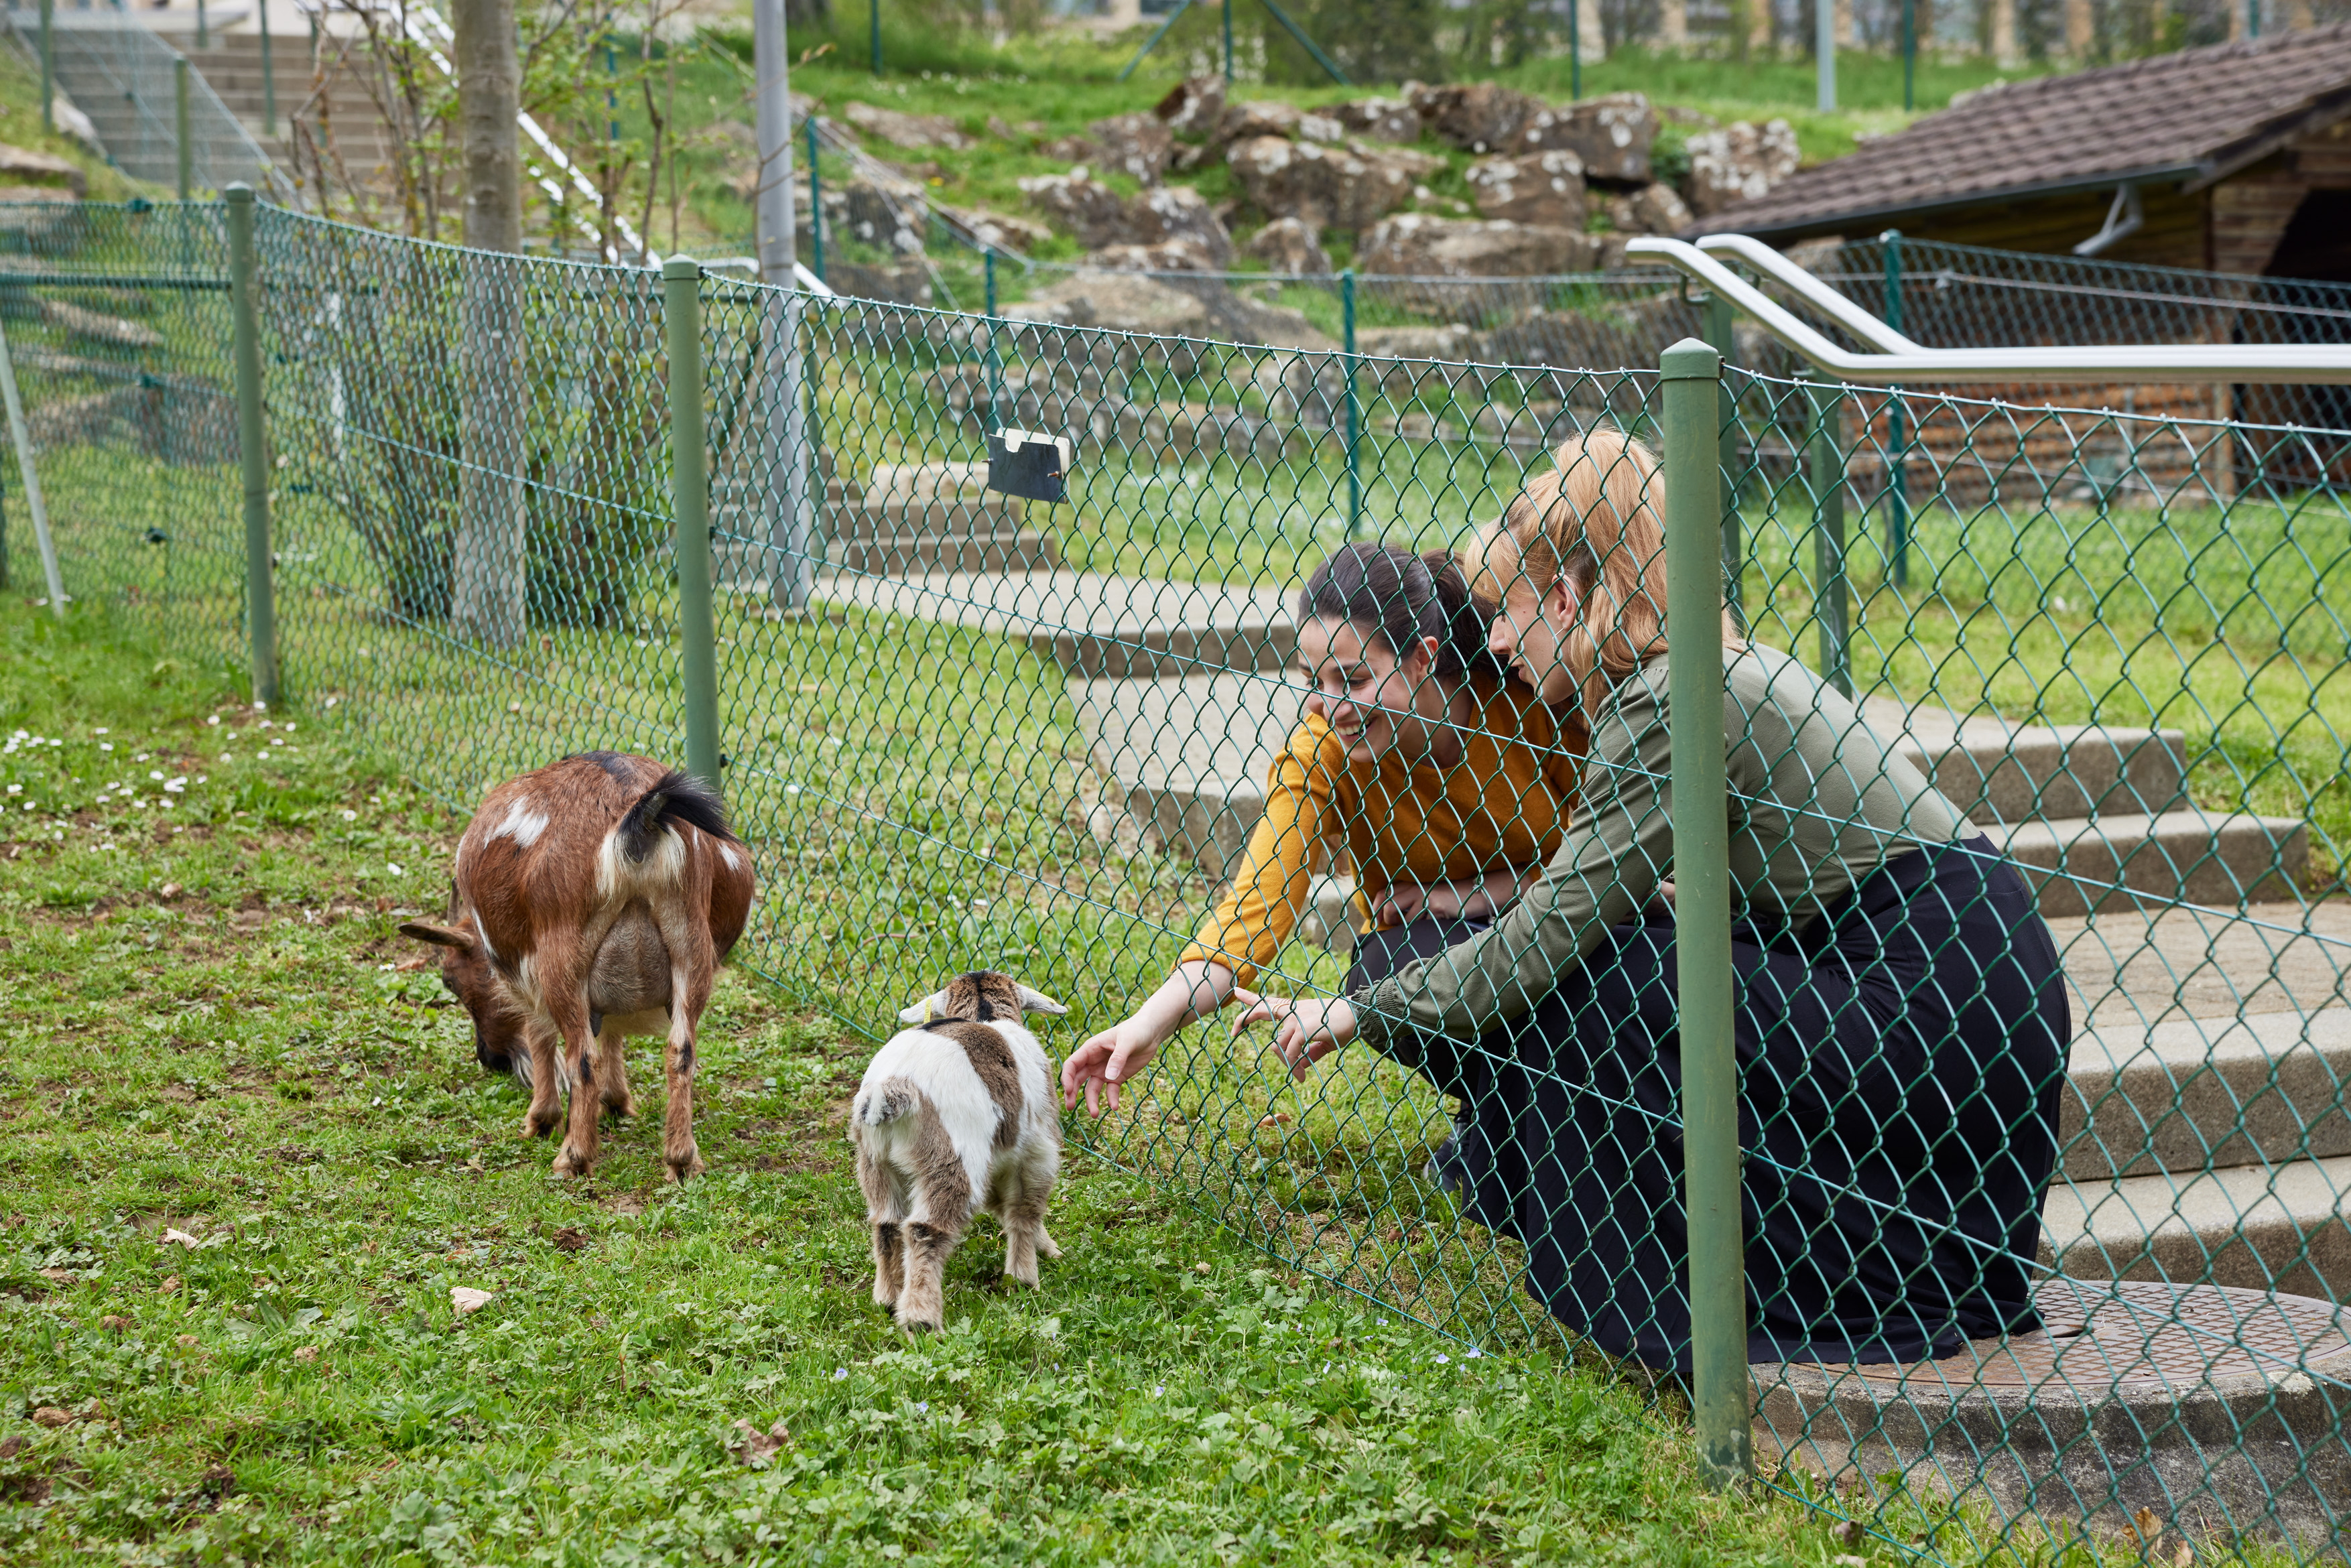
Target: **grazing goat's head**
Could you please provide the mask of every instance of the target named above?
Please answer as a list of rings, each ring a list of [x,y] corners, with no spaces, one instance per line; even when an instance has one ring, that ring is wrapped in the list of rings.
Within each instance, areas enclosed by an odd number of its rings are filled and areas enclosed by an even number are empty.
[[[528,1071],[528,1050],[525,1038],[526,1018],[496,974],[477,936],[464,923],[444,925],[413,920],[398,927],[402,935],[440,946],[443,985],[465,1007],[474,1023],[477,1060],[487,1071]]]

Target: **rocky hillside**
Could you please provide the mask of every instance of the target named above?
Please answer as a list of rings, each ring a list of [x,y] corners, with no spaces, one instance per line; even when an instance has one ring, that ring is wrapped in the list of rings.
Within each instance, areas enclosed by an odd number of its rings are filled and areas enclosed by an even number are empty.
[[[979,131],[953,119],[852,102],[825,120],[838,144],[862,147],[857,177],[827,193],[828,246],[852,271],[840,280],[852,291],[913,298],[924,269],[905,265],[930,246],[986,244],[1016,253],[1080,253],[1090,266],[1123,270],[1319,274],[1346,264],[1364,275],[1510,277],[1620,268],[1629,237],[1676,232],[1788,176],[1800,162],[1796,135],[1784,120],[1723,123],[1631,93],[1553,104],[1497,82],[1404,87],[1398,93],[1304,107],[1275,99],[1228,100],[1221,78],[1199,76],[1179,84],[1149,110],[1094,120],[1081,134],[1051,139],[990,115]],[[944,153],[963,172],[1050,158],[1062,172],[1019,176],[1006,199],[959,205],[943,199]]]

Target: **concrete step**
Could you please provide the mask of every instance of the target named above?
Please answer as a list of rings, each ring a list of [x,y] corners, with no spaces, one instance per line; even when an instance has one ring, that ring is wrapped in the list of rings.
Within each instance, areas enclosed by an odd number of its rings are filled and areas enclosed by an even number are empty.
[[[1888,698],[1872,697],[1862,702],[1863,714],[1877,732],[1896,741],[1897,752],[1926,773],[1931,783],[1974,821],[1988,824],[2110,813],[2159,814],[2184,804],[2184,735],[2177,730],[2086,726],[2030,727],[1984,716],[1961,719],[1937,706],[1907,707]]]
[[[1303,693],[1295,682],[1271,674],[1229,671],[1149,681],[1074,677],[1066,684],[1081,735],[1092,737],[1092,761],[1114,785],[1146,843],[1158,852],[1193,860],[1211,879],[1223,879],[1264,809],[1264,774],[1298,721]]]
[[[1023,639],[1036,653],[1080,677],[1192,680],[1207,670],[1281,670],[1295,653],[1295,633],[1282,591],[1055,570],[1050,574],[931,573],[892,579],[844,579],[825,591],[830,601],[875,612],[935,621]],[[1244,758],[1237,751],[1236,780],[1261,772],[1269,752]],[[1282,711],[1293,720],[1301,694],[1292,689]],[[1268,705],[1283,683],[1272,682],[1259,705]],[[1159,733],[1172,740],[1175,728],[1162,724]]]
[[[1030,573],[1054,570],[1061,562],[1050,535],[1016,528],[955,536],[926,532],[875,537],[835,538],[827,546],[827,570],[891,578],[939,573]]]
[[[2153,815],[2121,813],[2061,820],[2029,820],[1989,831],[2025,872],[2044,917],[2070,916],[2148,902],[2185,901],[2229,909],[2253,901],[2292,897],[2308,862],[2308,824],[2303,821],[2184,808]]]
[[[2106,1181],[2058,1181],[2044,1202],[2041,1260],[2071,1277],[2208,1283],[2341,1301],[2351,1296],[2351,1221],[2344,1211],[2351,1197],[2351,1155],[2191,1172],[2132,1176]]]
[[[2071,1047],[2069,1085],[2061,1108],[2061,1168],[2068,1178],[2088,1181],[2351,1155],[2351,1008],[2336,1006],[2316,1011],[2168,1020],[2150,1028],[2113,1025],[2079,1033]]]

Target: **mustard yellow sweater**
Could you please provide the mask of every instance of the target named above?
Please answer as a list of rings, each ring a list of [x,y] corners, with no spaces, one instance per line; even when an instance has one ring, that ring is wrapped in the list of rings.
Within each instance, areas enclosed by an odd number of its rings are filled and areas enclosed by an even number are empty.
[[[1234,967],[1240,984],[1253,986],[1259,969],[1271,961],[1304,914],[1320,849],[1343,844],[1359,883],[1353,908],[1362,932],[1377,928],[1369,913],[1390,884],[1469,880],[1504,867],[1523,872],[1546,861],[1559,844],[1575,799],[1584,738],[1580,716],[1562,724],[1531,691],[1482,680],[1472,685],[1482,707],[1476,729],[1464,734],[1465,756],[1457,767],[1408,766],[1393,758],[1356,763],[1321,716],[1306,715],[1270,768],[1266,805],[1227,894],[1179,962],[1213,961]]]

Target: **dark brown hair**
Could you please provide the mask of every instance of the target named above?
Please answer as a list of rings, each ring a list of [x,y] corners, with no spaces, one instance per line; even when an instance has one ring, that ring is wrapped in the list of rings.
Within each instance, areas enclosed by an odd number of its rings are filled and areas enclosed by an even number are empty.
[[[1385,543],[1347,544],[1324,560],[1309,580],[1299,601],[1300,618],[1341,619],[1371,632],[1401,659],[1426,637],[1437,643],[1434,672],[1440,679],[1458,684],[1474,674],[1499,678],[1506,673],[1487,646],[1490,613],[1473,600],[1459,563],[1442,550],[1421,556]]]

